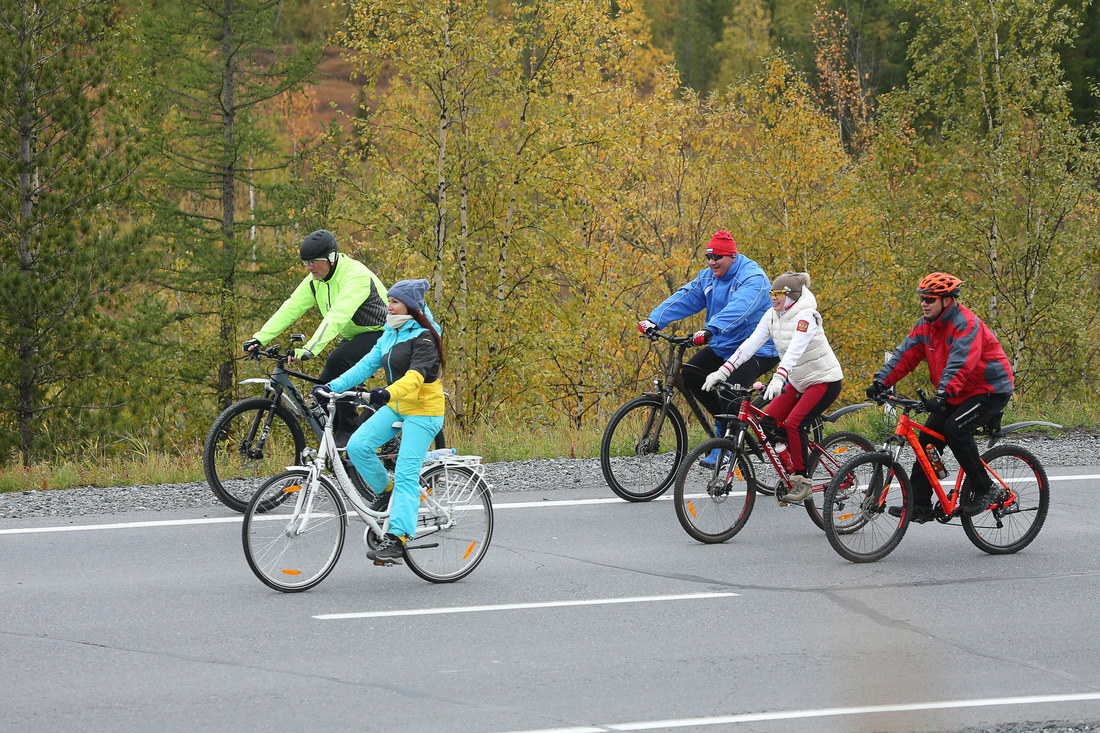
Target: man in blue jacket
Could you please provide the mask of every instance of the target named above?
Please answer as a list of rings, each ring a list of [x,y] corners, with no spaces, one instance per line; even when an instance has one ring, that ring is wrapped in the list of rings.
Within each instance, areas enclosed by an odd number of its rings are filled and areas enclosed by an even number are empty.
[[[708,267],[655,308],[646,319],[638,323],[639,330],[644,334],[653,329],[662,329],[669,324],[705,310],[705,326],[694,334],[694,343],[704,347],[694,354],[687,363],[698,368],[683,371],[684,384],[712,415],[727,411],[715,393],[703,390],[703,383],[707,375],[719,368],[752,333],[761,319],[771,307],[769,296],[770,279],[756,262],[737,252],[736,242],[728,231],[722,230],[714,234],[705,252]],[[779,361],[778,351],[769,339],[759,350],[728,377],[727,383],[751,385],[763,374],[775,368]]]

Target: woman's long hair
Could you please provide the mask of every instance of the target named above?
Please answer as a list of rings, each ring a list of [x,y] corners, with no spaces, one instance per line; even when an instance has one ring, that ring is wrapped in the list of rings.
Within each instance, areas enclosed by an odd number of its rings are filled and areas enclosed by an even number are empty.
[[[445,361],[442,344],[440,336],[424,312],[419,309],[408,307],[409,314],[416,323],[429,332],[438,353],[440,364],[440,371],[441,373],[445,365]]]

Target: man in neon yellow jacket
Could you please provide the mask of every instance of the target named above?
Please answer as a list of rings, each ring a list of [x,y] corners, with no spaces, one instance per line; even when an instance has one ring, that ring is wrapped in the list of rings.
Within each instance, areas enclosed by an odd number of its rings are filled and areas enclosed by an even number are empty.
[[[242,347],[246,353],[266,345],[316,305],[324,318],[304,347],[295,350],[294,359],[305,361],[320,353],[337,335],[343,339],[329,355],[319,377],[322,383],[326,383],[345,372],[371,350],[382,333],[387,314],[387,290],[380,279],[366,266],[347,255],[339,253],[335,236],[327,230],[318,230],[308,235],[301,244],[300,256],[309,273],[273,315]],[[340,445],[355,428],[355,410],[350,404],[341,403],[338,407],[334,427]]]

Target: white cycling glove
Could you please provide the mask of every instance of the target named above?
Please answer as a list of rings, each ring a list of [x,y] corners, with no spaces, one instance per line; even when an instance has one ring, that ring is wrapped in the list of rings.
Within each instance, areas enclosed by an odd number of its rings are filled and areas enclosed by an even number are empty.
[[[725,382],[732,371],[725,362],[715,371],[708,375],[703,385],[704,391],[712,391],[719,382]]]
[[[778,369],[768,385],[763,395],[764,399],[770,401],[780,394],[786,384],[786,371],[782,368]]]

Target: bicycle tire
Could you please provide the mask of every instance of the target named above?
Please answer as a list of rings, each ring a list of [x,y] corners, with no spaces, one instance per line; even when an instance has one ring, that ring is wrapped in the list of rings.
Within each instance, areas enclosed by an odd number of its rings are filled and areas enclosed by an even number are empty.
[[[837,553],[851,562],[860,563],[876,561],[886,556],[896,548],[906,532],[912,513],[912,498],[907,474],[900,464],[884,452],[872,452],[856,456],[842,465],[826,488],[823,506],[824,529],[830,544]],[[900,503],[903,508],[900,517],[891,516],[886,505]]]
[[[425,534],[424,531],[438,526],[446,516],[435,514],[427,503],[422,501],[418,515],[416,536],[408,541],[404,548],[404,560],[414,573],[425,580],[436,583],[454,582],[469,575],[483,560],[492,538],[494,522],[490,488],[482,476],[466,466],[436,465],[420,475],[421,489],[450,510],[453,521],[451,526]]]
[[[298,419],[283,404],[276,404],[269,434],[261,440],[257,432],[265,422],[273,403],[269,397],[250,397],[233,403],[216,418],[205,439],[203,450],[203,465],[207,483],[217,499],[234,511],[244,512],[257,489],[274,474],[298,463],[302,452],[306,446],[306,439]]]
[[[307,491],[309,471],[295,468],[272,477],[255,493],[245,510],[242,528],[242,541],[246,559],[255,576],[267,586],[282,592],[300,592],[315,586],[327,577],[339,559],[343,546],[347,521],[343,501],[327,477],[320,476],[320,485],[314,495],[312,512],[304,532],[291,531],[300,518],[295,516],[298,500],[297,492]]]
[[[646,433],[647,425],[655,414],[663,408],[664,400],[654,396],[641,396],[631,400],[619,408],[609,421],[601,441],[600,464],[606,483],[617,496],[631,502],[651,501],[665,492],[672,484],[687,449],[687,428],[683,417],[675,405],[669,404],[664,425],[650,427],[649,433],[660,427],[658,445],[650,445],[650,437]],[[671,429],[671,446],[667,443]],[[662,451],[662,443],[669,447]]]
[[[1018,445],[1000,444],[982,454],[982,459],[994,474],[1006,483],[1016,498],[1009,504],[998,504],[973,517],[962,516],[962,524],[966,535],[975,546],[988,554],[1009,554],[1017,552],[1030,544],[1038,534],[1044,524],[1049,506],[1049,481],[1044,468],[1034,453]],[[969,479],[964,479],[963,496],[967,496]]]
[[[685,531],[693,538],[705,544],[723,543],[736,535],[746,524],[753,509],[756,493],[754,472],[744,453],[736,450],[735,442],[727,438],[715,438],[704,441],[689,451],[675,477],[674,502],[677,517]],[[700,466],[700,461],[715,449],[719,449],[718,460],[713,467]]]
[[[812,493],[810,499],[802,502],[812,522],[820,529],[824,530],[824,524],[822,508],[824,501],[825,488],[840,467],[855,454],[851,451],[870,452],[874,450],[873,444],[860,434],[849,431],[836,431],[815,444],[818,450],[812,450],[807,467],[812,483]]]

